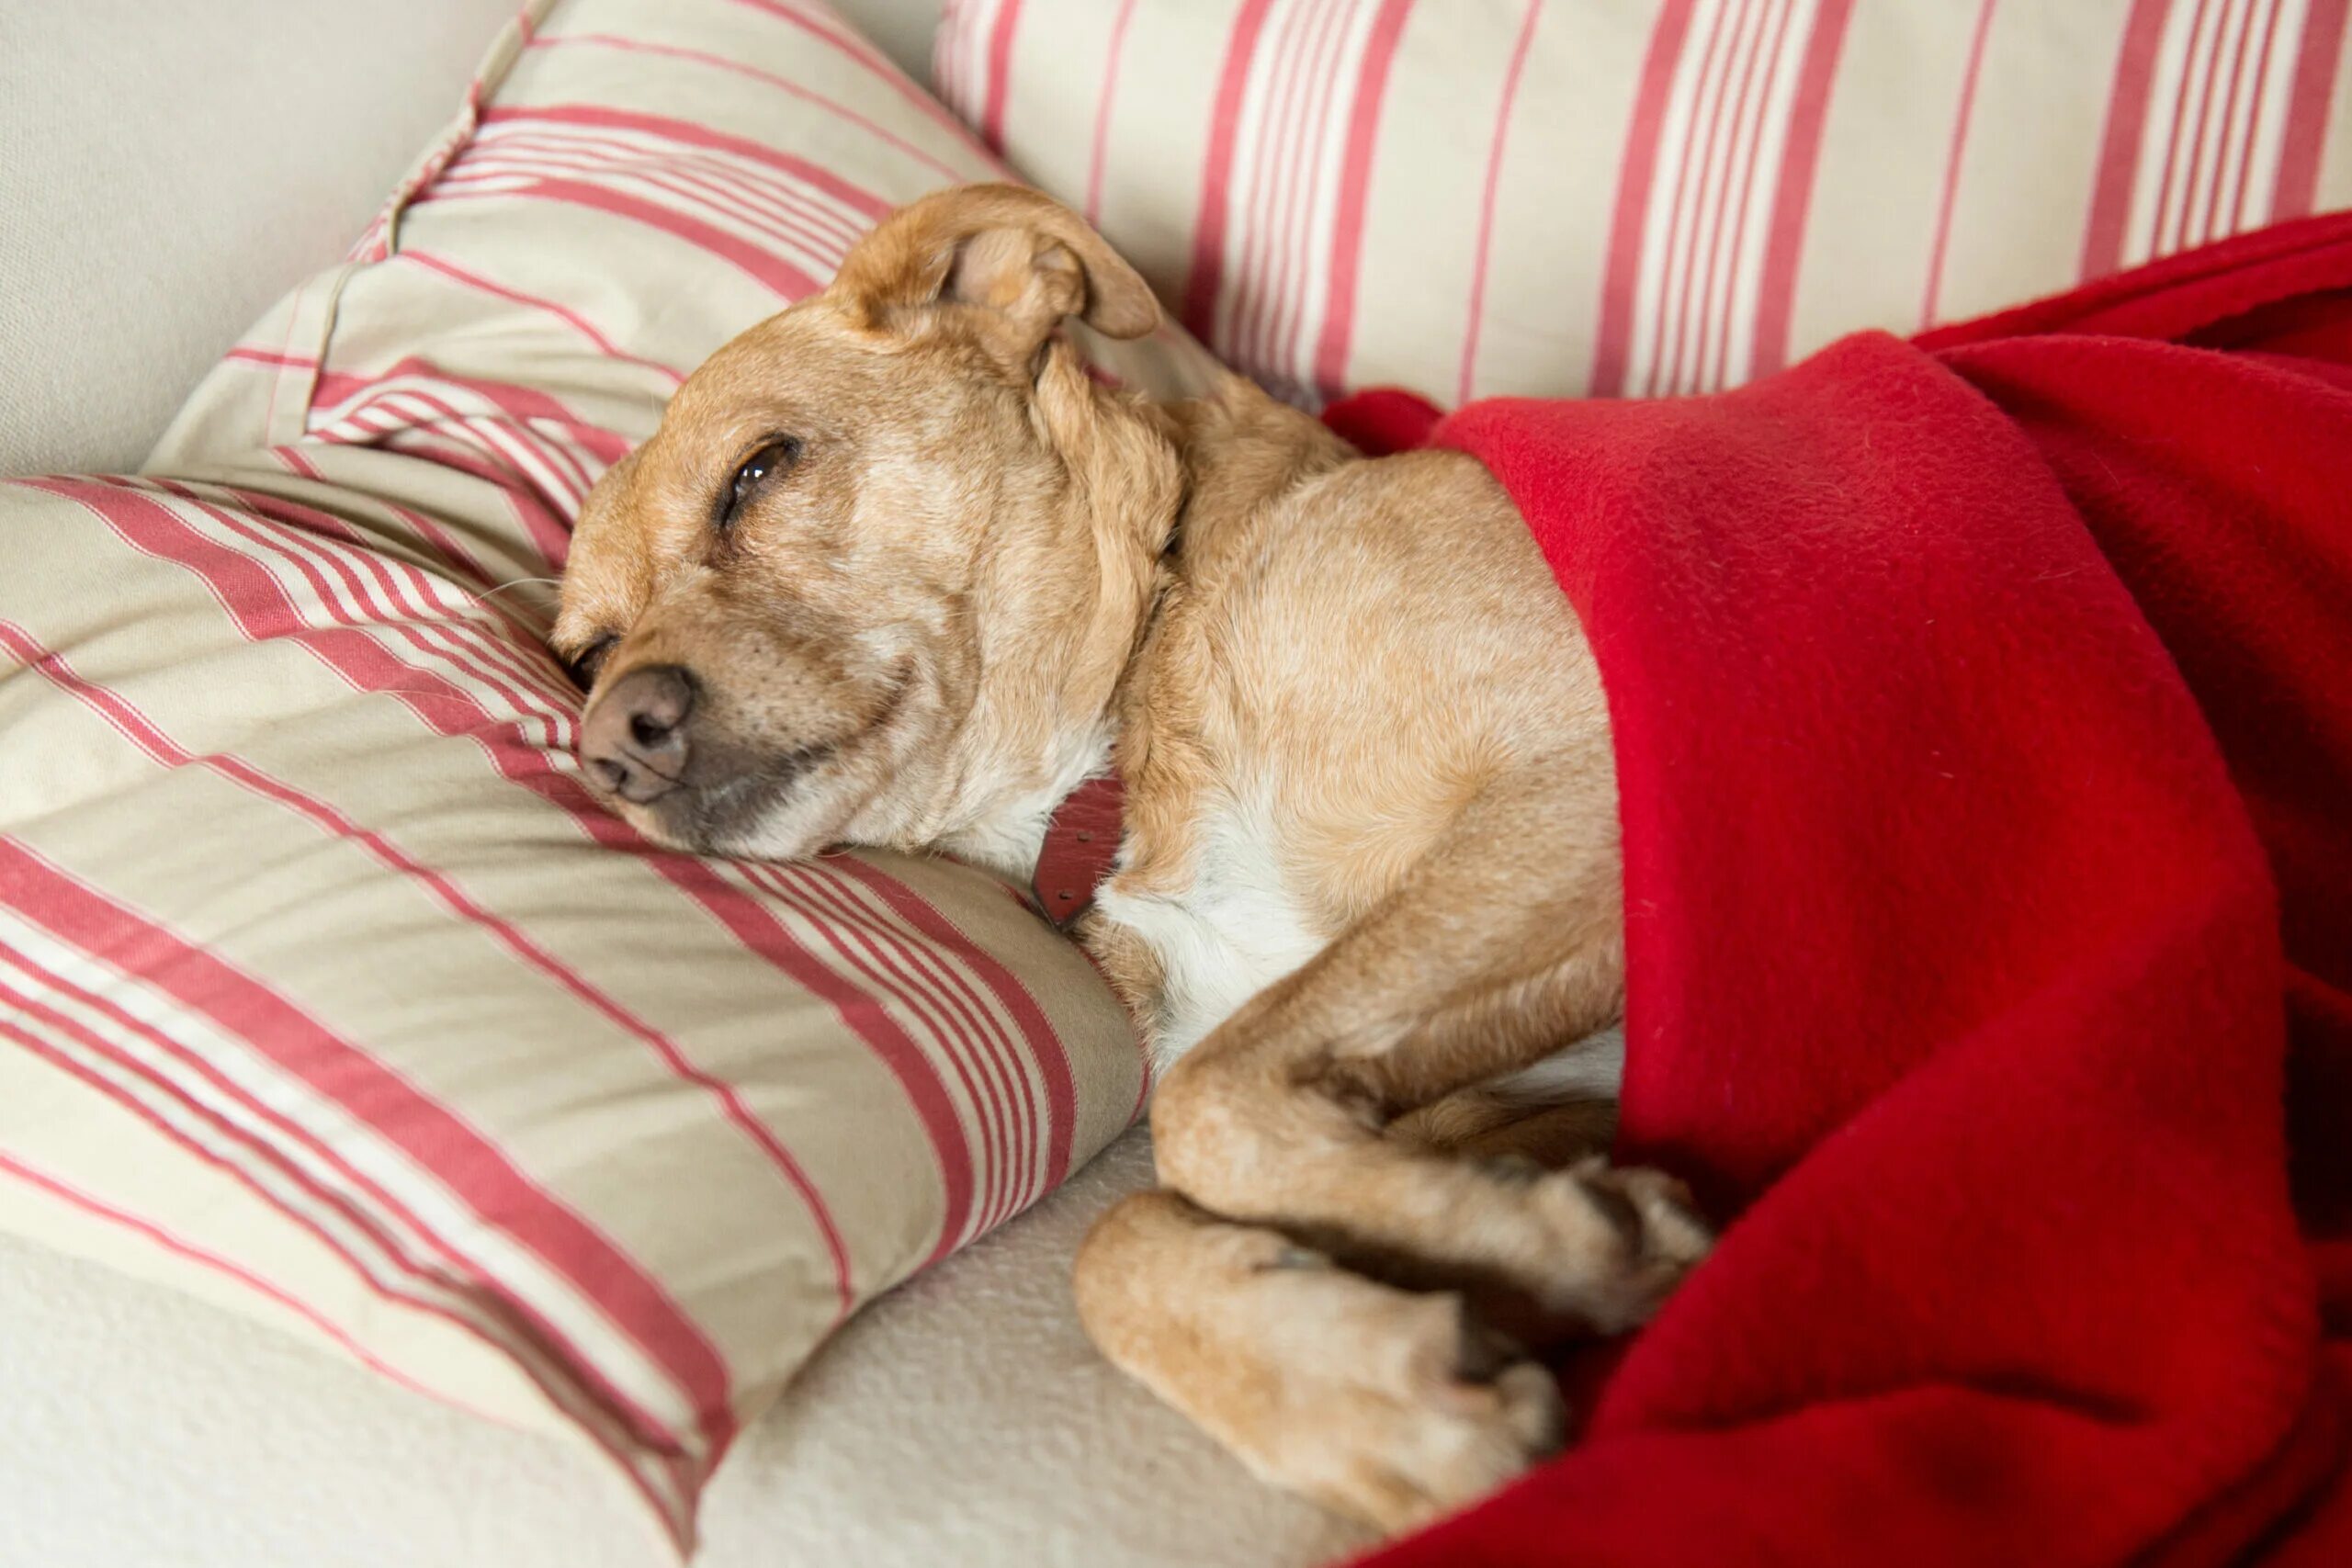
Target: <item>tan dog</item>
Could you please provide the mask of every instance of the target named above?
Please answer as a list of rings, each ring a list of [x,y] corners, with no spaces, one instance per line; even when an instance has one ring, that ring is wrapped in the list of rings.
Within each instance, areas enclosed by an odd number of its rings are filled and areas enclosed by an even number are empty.
[[[839,842],[953,852],[1027,880],[1054,808],[1083,780],[1116,763],[1128,812],[1119,863],[1080,929],[1166,1068],[1150,1113],[1162,1190],[1125,1201],[1099,1224],[1077,1265],[1080,1315],[1104,1353],[1221,1438],[1261,1474],[1394,1529],[1426,1520],[1499,1484],[1561,1439],[1554,1382],[1492,1332],[1617,1331],[1645,1317],[1709,1244],[1674,1182],[1599,1159],[1618,1061],[1605,1044],[1561,1053],[1619,1020],[1623,970],[1617,808],[1604,697],[1580,629],[1507,495],[1470,457],[1438,451],[1371,460],[1236,378],[1204,402],[1162,407],[1094,384],[1057,327],[1073,316],[1114,337],[1144,334],[1159,318],[1147,285],[1073,215],[1031,191],[976,186],[941,193],[896,213],[855,249],[831,287],[727,344],[680,389],[658,433],[595,488],[574,540],[556,643],[593,686],[582,741],[585,766],[624,816],[657,840],[705,852],[792,859]]]

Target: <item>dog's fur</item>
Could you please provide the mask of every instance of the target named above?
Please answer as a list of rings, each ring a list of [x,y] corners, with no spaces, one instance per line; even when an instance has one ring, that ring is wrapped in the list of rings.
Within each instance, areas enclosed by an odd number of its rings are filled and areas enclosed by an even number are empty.
[[[574,539],[556,642],[593,680],[583,750],[625,816],[655,839],[702,851],[791,859],[841,842],[950,852],[1027,879],[1054,807],[1086,777],[1115,763],[1127,809],[1119,865],[1080,930],[1166,1068],[1150,1111],[1161,1190],[1121,1203],[1093,1231],[1076,1269],[1080,1313],[1100,1347],[1270,1479],[1396,1529],[1489,1490],[1559,1441],[1563,1418],[1552,1381],[1493,1332],[1615,1331],[1642,1320],[1708,1246],[1674,1182],[1600,1159],[1613,1084],[1605,1045],[1559,1055],[1620,1018],[1623,967],[1617,812],[1606,705],[1581,630],[1506,494],[1474,459],[1439,451],[1366,460],[1313,420],[1232,378],[1206,400],[1164,407],[1092,383],[1059,326],[1073,316],[1114,337],[1149,332],[1159,314],[1145,283],[1069,211],[1013,186],[963,186],[903,209],[858,245],[830,288],[729,343],[679,390],[658,433],[595,488]],[[795,438],[731,510],[738,468],[784,435]]]

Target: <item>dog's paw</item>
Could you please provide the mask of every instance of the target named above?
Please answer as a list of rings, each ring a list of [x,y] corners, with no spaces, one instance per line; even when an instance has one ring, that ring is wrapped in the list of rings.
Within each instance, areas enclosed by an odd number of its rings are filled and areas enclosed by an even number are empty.
[[[1341,1320],[1326,1326],[1347,1341],[1348,1355],[1323,1359],[1308,1376],[1289,1368],[1282,1393],[1286,1416],[1247,1459],[1267,1477],[1392,1533],[1418,1528],[1487,1495],[1561,1447],[1567,1415],[1552,1375],[1510,1342],[1473,1323],[1457,1295],[1408,1293],[1336,1272],[1332,1280],[1351,1297]]]
[[[1598,1156],[1522,1187],[1522,1198],[1540,1219],[1547,1242],[1523,1280],[1544,1312],[1607,1334],[1619,1333],[1645,1322],[1713,1247],[1713,1234],[1693,1208],[1687,1187],[1654,1168],[1613,1167]]]

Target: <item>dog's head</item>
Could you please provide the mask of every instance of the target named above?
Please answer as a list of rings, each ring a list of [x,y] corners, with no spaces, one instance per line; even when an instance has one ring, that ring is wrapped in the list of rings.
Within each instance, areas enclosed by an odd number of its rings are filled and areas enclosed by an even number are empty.
[[[1073,316],[1114,338],[1151,332],[1159,313],[1145,282],[1075,216],[1035,192],[1000,185],[945,190],[895,213],[855,247],[830,288],[748,331],[721,349],[680,388],[654,436],[605,476],[586,501],[571,547],[554,643],[590,689],[580,745],[587,775],[624,816],[662,842],[698,850],[790,859],[842,841],[911,847],[946,840],[1045,784],[1097,738],[1119,672],[1130,655],[1181,485],[1175,457],[1144,405],[1095,386],[1058,328]]]

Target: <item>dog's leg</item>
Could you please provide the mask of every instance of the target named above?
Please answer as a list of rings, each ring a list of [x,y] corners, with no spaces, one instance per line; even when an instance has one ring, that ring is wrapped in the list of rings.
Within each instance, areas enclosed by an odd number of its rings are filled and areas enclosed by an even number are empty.
[[[1621,1016],[1623,997],[1622,896],[1613,810],[1592,808],[1589,762],[1520,773],[1489,785],[1394,892],[1306,965],[1253,998],[1171,1069],[1154,1099],[1152,1123],[1160,1179],[1220,1217],[1267,1224],[1356,1265],[1406,1279],[1467,1289],[1486,1302],[1511,1301],[1514,1327],[1546,1319],[1612,1332],[1643,1321],[1709,1244],[1679,1184],[1655,1172],[1617,1169],[1596,1158],[1549,1173],[1525,1160],[1464,1158],[1388,1132],[1401,1115],[1525,1066]]]
[[[1454,1293],[1539,1327],[1573,1323],[1611,1331],[1642,1320],[1706,1249],[1709,1237],[1670,1179],[1588,1159],[1551,1173],[1524,1157],[1476,1158],[1428,1123],[1393,1125],[1417,1108],[1522,1066],[1614,1020],[1622,1010],[1623,947],[1613,802],[1562,797],[1553,779],[1580,776],[1568,764],[1492,785],[1396,891],[1301,970],[1251,1000],[1170,1072],[1151,1117],[1160,1174],[1172,1191],[1134,1198],[1104,1220],[1079,1259],[1080,1311],[1106,1355],[1225,1440],[1260,1472],[1395,1529],[1469,1500],[1542,1453],[1558,1429],[1557,1401],[1540,1368],[1502,1359]],[[1422,1295],[1382,1280],[1454,1287]]]

